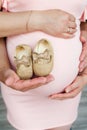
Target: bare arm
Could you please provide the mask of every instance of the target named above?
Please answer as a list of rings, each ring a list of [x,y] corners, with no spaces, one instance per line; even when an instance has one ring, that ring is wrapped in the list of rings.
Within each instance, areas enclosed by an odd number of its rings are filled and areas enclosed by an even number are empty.
[[[2,12],[1,10],[0,14],[0,37],[5,37],[13,35],[20,34],[24,33],[31,32],[31,29],[30,28],[32,28],[30,24],[29,26],[29,30],[28,29],[28,25],[30,20],[31,12],[32,11],[20,12],[12,12],[14,13],[8,12]],[[36,21],[34,21],[35,24],[33,28],[35,28],[33,30],[35,31],[37,26],[39,25],[37,22],[37,18],[36,20]],[[1,9],[2,1],[3,0],[0,0],[0,9]],[[37,17],[37,13],[38,14],[37,12],[36,17]],[[32,22],[33,24],[33,21]],[[38,28],[39,30],[39,27]]]
[[[7,54],[6,49],[5,43],[5,39],[3,38],[4,39],[0,38],[0,81],[4,81],[4,77],[3,72],[5,72],[8,68],[9,70],[10,66]]]
[[[74,16],[66,12],[59,10],[50,10],[46,11],[35,11],[19,12],[0,12],[0,37],[12,35],[24,33],[36,31],[41,31],[54,36],[59,37],[65,38],[69,38],[73,37],[73,36],[76,31],[76,25]],[[72,31],[70,32],[68,32],[68,28],[72,28]]]
[[[81,25],[81,32],[84,37],[85,37],[85,38],[87,42],[87,20],[86,22],[82,22]]]
[[[5,37],[6,36],[18,34],[23,33],[27,33],[28,29],[27,31],[27,23],[30,16],[31,12],[21,12],[23,13],[20,12],[16,13],[4,12],[0,12],[0,37]]]
[[[87,21],[85,22],[81,22],[81,30],[86,30],[87,32]]]
[[[27,31],[27,23],[29,19],[31,12],[32,11],[27,12],[29,11],[25,12],[20,13],[22,12],[15,13],[5,12],[3,12],[1,10],[0,15],[0,37],[5,37],[11,35],[19,34],[22,33],[26,33]],[[0,0],[0,10],[1,8],[2,0]]]
[[[10,68],[10,66],[7,54],[5,43],[5,38],[0,38],[0,81],[3,81],[4,80],[4,76],[3,73],[6,69]],[[1,0],[0,1],[0,10],[1,8]]]
[[[55,9],[53,10],[37,11],[33,11],[17,12],[0,12],[0,37],[6,37],[11,35],[15,35],[30,32],[37,31],[41,31],[54,36],[59,37],[65,38],[69,38],[73,37],[75,32],[76,32],[76,28],[75,17],[73,15],[61,10]],[[71,30],[69,33],[69,28],[71,28]],[[0,6],[1,4],[1,0],[0,1]]]

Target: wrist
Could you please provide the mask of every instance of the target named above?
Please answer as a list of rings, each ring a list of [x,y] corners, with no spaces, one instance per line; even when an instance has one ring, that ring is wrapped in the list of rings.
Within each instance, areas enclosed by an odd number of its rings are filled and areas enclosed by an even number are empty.
[[[43,11],[31,11],[31,15],[30,13],[29,16],[26,26],[26,27],[28,31],[29,32],[38,31],[42,31],[42,27],[44,26],[43,23]]]
[[[6,67],[6,66],[2,68],[0,68],[0,80],[1,82],[5,82],[6,77],[6,73],[10,68],[11,67]]]

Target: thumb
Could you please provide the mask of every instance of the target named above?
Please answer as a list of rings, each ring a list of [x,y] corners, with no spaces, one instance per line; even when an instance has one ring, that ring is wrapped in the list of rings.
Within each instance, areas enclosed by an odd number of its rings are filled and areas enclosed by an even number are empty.
[[[18,80],[19,80],[19,78],[15,72],[13,71],[9,71],[6,75],[6,77],[5,84],[9,86],[13,86],[11,85]]]
[[[6,81],[5,79],[5,84],[9,86],[11,86],[12,85],[14,81],[14,77],[9,77],[11,76],[7,77]]]
[[[70,85],[69,86],[65,88],[65,92],[68,93],[74,88],[72,87],[74,86]]]
[[[75,89],[76,87],[77,89],[77,84],[76,79],[74,82],[65,88],[65,92],[67,93]]]
[[[86,41],[85,37],[81,36],[80,39],[82,43],[85,43]]]

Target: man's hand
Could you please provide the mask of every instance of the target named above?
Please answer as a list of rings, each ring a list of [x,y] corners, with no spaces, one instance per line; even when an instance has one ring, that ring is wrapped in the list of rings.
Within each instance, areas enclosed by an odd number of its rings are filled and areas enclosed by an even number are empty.
[[[20,80],[20,78],[18,76],[13,70],[9,69],[5,71],[3,75],[4,75],[4,79],[5,81],[4,82],[7,86],[20,91],[25,91],[36,88],[41,87],[41,86],[46,84],[54,80],[53,76],[51,75],[46,76],[48,77],[39,77],[27,80]]]

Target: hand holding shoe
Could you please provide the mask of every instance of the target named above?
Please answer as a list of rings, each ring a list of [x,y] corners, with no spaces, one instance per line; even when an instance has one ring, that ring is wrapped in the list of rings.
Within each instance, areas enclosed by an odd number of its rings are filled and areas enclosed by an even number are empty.
[[[6,70],[1,73],[0,72],[1,77],[2,75],[4,80],[3,79],[3,83],[4,83],[9,87],[16,90],[24,92],[25,91],[26,91],[36,88],[41,87],[41,86],[46,84],[54,80],[53,76],[51,75],[49,75],[45,77],[41,77],[25,80],[21,80],[17,74],[15,73],[16,72],[10,69],[8,69]]]

